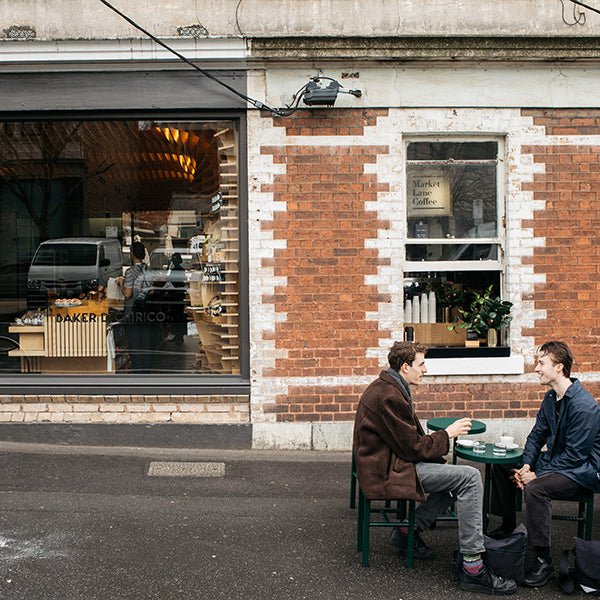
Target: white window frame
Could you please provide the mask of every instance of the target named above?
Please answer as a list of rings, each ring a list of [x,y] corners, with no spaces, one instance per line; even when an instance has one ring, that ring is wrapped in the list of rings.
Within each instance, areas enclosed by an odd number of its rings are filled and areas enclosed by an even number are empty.
[[[474,271],[495,270],[500,272],[500,287],[504,292],[506,231],[505,222],[506,209],[505,184],[506,175],[504,171],[505,159],[505,138],[501,136],[437,136],[410,136],[405,138],[405,156],[408,157],[408,145],[415,142],[425,142],[456,143],[492,141],[498,144],[498,150],[496,162],[496,211],[496,228],[497,236],[490,238],[421,238],[409,237],[408,230],[405,244],[434,245],[495,244],[498,248],[498,259],[481,261],[410,261],[405,259],[404,266],[404,272]],[[406,158],[405,182],[407,179],[409,166],[416,163],[436,165],[435,161],[412,161]],[[407,201],[405,196],[405,224],[408,224]],[[464,163],[477,164],[485,161],[471,160]],[[455,165],[463,161],[455,161]]]
[[[488,238],[418,238],[409,236],[406,190],[404,200],[404,222],[407,233],[405,241],[404,266],[404,273],[424,273],[474,271],[497,271],[499,275],[499,283],[502,297],[504,297],[507,273],[505,260],[507,240],[506,219],[507,202],[506,193],[506,141],[503,135],[410,135],[404,137],[405,167],[405,186],[408,179],[408,170],[410,165],[415,163],[436,165],[434,161],[412,161],[408,159],[408,147],[411,142],[434,142],[453,143],[493,141],[497,143],[496,174],[496,228],[497,236]],[[519,375],[524,373],[524,357],[512,354],[507,357],[484,357],[464,358],[454,357],[427,359],[428,373],[431,376],[455,375],[459,376],[478,375]],[[498,249],[497,260],[469,261],[414,261],[406,260],[406,246],[411,244],[432,245],[495,244]],[[477,159],[465,162],[477,165]]]

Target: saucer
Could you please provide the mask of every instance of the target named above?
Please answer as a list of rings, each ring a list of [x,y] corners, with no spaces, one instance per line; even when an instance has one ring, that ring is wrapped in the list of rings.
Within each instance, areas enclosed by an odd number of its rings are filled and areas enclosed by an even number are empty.
[[[507,444],[501,443],[496,443],[495,446],[500,448],[504,448],[508,451],[512,451],[517,449],[518,448],[518,444],[514,443],[510,442],[512,443],[505,443]]]
[[[473,448],[475,441],[471,440],[464,440],[460,439],[462,440],[457,440],[457,445],[464,448]]]

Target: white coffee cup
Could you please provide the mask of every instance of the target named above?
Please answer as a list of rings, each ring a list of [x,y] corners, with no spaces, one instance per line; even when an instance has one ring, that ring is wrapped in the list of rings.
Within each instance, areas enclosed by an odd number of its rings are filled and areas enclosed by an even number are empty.
[[[514,438],[511,436],[501,436],[500,439],[500,443],[506,446],[514,443]]]

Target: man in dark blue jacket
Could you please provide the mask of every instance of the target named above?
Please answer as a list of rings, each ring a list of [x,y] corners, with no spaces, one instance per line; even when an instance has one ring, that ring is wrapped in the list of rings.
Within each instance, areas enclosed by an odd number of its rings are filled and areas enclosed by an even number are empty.
[[[545,395],[533,428],[527,439],[520,468],[513,470],[512,480],[523,490],[526,504],[526,521],[529,543],[536,548],[536,560],[531,570],[526,574],[524,584],[534,588],[544,585],[555,575],[555,569],[550,555],[552,500],[566,499],[589,491],[600,492],[600,407],[591,394],[584,389],[579,380],[570,378],[573,357],[567,345],[560,341],[548,341],[540,347],[534,372],[538,374],[541,383],[551,388]],[[507,495],[505,499],[509,505],[512,501]]]

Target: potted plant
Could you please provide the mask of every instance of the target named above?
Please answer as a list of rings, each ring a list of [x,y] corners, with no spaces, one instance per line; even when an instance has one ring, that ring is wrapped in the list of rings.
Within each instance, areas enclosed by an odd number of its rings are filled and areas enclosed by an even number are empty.
[[[457,307],[463,307],[465,300],[465,293],[459,285],[451,281],[446,281],[437,285],[435,290],[437,304],[442,308],[442,322],[451,322],[451,309]]]
[[[504,301],[498,296],[493,296],[493,286],[491,285],[481,293],[472,292],[472,299],[467,308],[459,309],[462,318],[462,322],[454,324],[448,328],[462,328],[476,332],[478,336],[488,336],[488,345],[493,346],[497,345],[497,333],[500,328],[509,324],[512,319],[511,313],[512,302]]]

